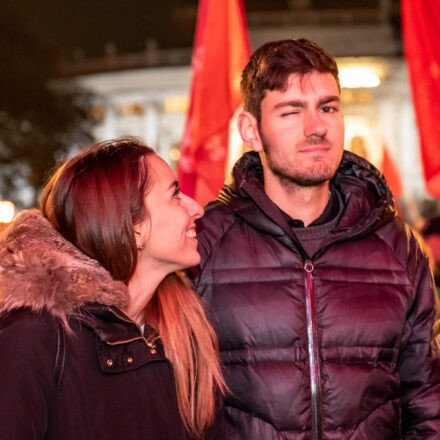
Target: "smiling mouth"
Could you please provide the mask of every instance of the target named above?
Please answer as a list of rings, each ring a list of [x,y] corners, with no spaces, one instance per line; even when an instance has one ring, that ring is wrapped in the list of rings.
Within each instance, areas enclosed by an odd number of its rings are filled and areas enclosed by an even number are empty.
[[[197,235],[195,230],[193,229],[186,231],[186,236],[190,238],[196,238],[196,234]]]

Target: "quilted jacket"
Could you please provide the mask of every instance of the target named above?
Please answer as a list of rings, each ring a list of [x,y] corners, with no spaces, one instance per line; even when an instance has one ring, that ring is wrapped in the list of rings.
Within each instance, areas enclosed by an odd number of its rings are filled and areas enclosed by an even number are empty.
[[[335,440],[440,439],[440,368],[436,339],[436,301],[427,260],[408,226],[395,215],[392,196],[382,176],[370,163],[346,151],[332,183],[343,200],[343,209],[338,224],[324,240],[315,255],[307,255],[285,218],[264,193],[261,164],[257,154],[251,152],[244,155],[234,168],[232,182],[224,187],[216,201],[208,205],[205,216],[198,223],[199,250],[203,261],[194,274],[195,287],[204,300],[218,334],[225,375],[230,391],[226,407],[230,440],[330,439]]]

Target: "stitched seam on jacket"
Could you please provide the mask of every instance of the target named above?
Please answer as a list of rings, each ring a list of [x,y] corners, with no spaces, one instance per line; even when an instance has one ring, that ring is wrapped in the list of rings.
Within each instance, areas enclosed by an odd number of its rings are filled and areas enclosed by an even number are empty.
[[[213,281],[205,280],[203,284],[206,285],[225,285],[230,284],[234,285],[247,284],[251,283],[256,284],[272,283],[284,281],[294,281],[298,278],[285,278],[281,279],[260,280],[256,281],[251,279],[247,280],[239,280],[223,281],[219,280]],[[400,283],[387,283],[383,282],[381,283],[371,281],[373,282],[358,282],[360,283],[376,285],[387,286],[401,286],[405,284]],[[343,282],[342,280],[340,281],[330,280],[336,282]]]
[[[351,435],[347,438],[349,439],[351,438],[356,434],[359,427],[362,424],[370,418],[376,411],[384,406],[389,402],[393,400],[395,400],[391,398],[386,399],[383,403],[376,407],[368,414],[356,424]]]
[[[304,434],[304,432],[310,432],[310,430],[299,429],[297,430],[294,429],[290,430],[283,430],[281,431],[276,428],[273,424],[266,420],[262,418],[257,416],[251,412],[247,411],[246,410],[230,404],[225,404],[225,407],[235,409],[233,410],[238,411],[247,414],[251,417],[259,420],[269,425],[278,433],[282,435],[284,433],[297,433]]]
[[[402,262],[399,260],[396,254],[395,249],[392,248],[391,243],[389,243],[384,239],[380,233],[380,229],[373,232],[391,251],[391,253],[394,257],[394,258],[402,268],[402,271],[406,273],[410,285],[413,285],[414,281],[416,277],[418,263],[415,264],[414,272],[411,277],[409,272],[408,261]],[[411,246],[411,241],[413,240],[415,241],[414,246],[418,247],[417,241],[411,231],[409,236],[402,231],[400,234],[406,238],[407,245]],[[394,224],[395,229],[397,229],[396,221],[395,219],[390,223]],[[406,231],[408,227],[405,223],[404,226]],[[419,251],[417,248],[415,251],[417,254]],[[384,227],[388,226],[388,224]]]

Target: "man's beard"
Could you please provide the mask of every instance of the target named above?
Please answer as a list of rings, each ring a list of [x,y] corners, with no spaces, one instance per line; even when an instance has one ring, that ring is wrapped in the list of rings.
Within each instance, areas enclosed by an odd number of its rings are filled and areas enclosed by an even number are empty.
[[[278,179],[282,186],[288,189],[300,187],[310,187],[319,186],[333,178],[336,171],[327,161],[318,160],[311,166],[306,169],[296,169],[293,167],[285,166],[286,163],[278,163],[273,160],[270,152],[271,148],[260,132],[260,137],[262,141],[268,167]],[[328,140],[322,138],[318,140],[309,139],[304,145],[311,145],[319,143],[329,144]]]

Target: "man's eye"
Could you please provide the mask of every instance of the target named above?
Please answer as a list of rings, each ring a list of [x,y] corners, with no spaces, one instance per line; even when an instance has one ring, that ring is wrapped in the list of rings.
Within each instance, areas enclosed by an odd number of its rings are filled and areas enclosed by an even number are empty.
[[[293,115],[300,113],[296,111],[292,111],[290,112],[282,113],[281,116],[282,117]]]
[[[322,111],[326,113],[332,113],[337,111],[337,108],[332,106],[326,106],[322,108]]]

